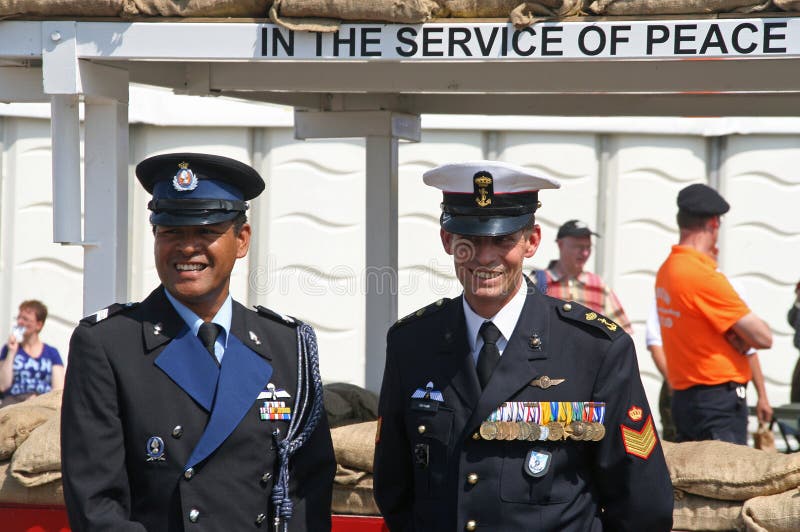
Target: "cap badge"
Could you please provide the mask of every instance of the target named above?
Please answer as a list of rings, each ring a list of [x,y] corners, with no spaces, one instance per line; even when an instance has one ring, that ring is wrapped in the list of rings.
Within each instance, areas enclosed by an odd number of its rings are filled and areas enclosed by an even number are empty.
[[[479,207],[486,207],[492,204],[493,192],[493,179],[490,173],[482,171],[475,174],[473,179],[474,187],[475,201]]]
[[[189,169],[189,162],[182,162],[178,164],[179,168],[178,172],[175,175],[172,182],[174,189],[180,192],[187,192],[196,189],[198,185],[198,179],[191,169]]]

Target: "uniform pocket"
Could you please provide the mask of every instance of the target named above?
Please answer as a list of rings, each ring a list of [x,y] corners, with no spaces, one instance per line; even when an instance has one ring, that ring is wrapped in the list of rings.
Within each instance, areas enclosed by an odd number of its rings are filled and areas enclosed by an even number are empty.
[[[446,483],[448,459],[448,449],[451,438],[454,414],[452,409],[443,405],[439,405],[436,411],[424,411],[410,410],[407,414],[406,420],[415,479],[415,493],[417,497],[429,498],[434,497],[442,497]]]
[[[582,458],[574,456],[567,447],[575,447],[566,442],[560,442],[550,445],[544,443],[528,445],[515,441],[505,443],[506,447],[501,470],[500,499],[506,502],[534,504],[552,504],[561,503],[571,500],[584,483],[578,476],[579,464],[583,462]],[[543,476],[535,477],[526,472],[526,461],[531,450],[551,453],[549,464]],[[560,474],[561,478],[560,482],[554,483],[555,474]],[[564,478],[575,477],[573,482],[564,481]],[[571,467],[571,462],[576,467]]]

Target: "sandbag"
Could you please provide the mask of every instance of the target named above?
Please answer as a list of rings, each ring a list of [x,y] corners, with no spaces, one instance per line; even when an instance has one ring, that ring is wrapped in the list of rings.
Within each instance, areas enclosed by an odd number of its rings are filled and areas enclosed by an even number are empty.
[[[740,13],[748,13],[762,11],[770,6],[772,0],[595,0],[588,6],[591,12],[598,15],[665,15],[727,13],[735,12]]]
[[[26,440],[21,444],[13,455],[11,461],[11,474],[23,485],[29,487],[37,486],[61,479],[60,435],[60,416],[55,416],[34,430]]]
[[[87,17],[115,17],[121,14],[125,0],[0,0],[0,16],[5,17],[22,18],[22,16],[35,17],[66,16]]]
[[[331,430],[331,436],[337,463],[347,468],[372,473],[377,421],[363,423],[339,427]]]
[[[434,0],[372,0],[368,2],[361,0],[277,0],[274,4],[279,17],[301,18],[308,17],[317,17],[353,21],[379,21],[391,23],[423,23],[438,15],[440,5]]]
[[[773,0],[774,5],[781,10],[786,11],[800,11],[800,0]]]
[[[22,485],[10,474],[10,466],[9,462],[0,462],[0,503],[26,504],[37,505],[64,505],[64,500],[62,483],[58,481],[30,488]]]
[[[752,532],[796,532],[800,527],[800,490],[794,489],[775,495],[755,497],[745,502],[742,512],[742,519],[746,530]]]
[[[33,398],[21,403],[8,406],[0,409],[0,460],[8,460],[15,451],[29,436],[34,429],[56,415],[61,403],[62,391],[56,390]]]
[[[140,16],[190,17],[201,17],[266,18],[273,0],[124,0],[124,7],[123,16],[129,17]]]
[[[673,487],[693,494],[720,500],[744,501],[753,497],[777,494],[800,486],[800,453],[786,454],[779,454],[767,452],[740,445],[718,441],[702,441],[677,443],[661,442],[670,473]]]
[[[723,501],[699,496],[686,493],[675,489],[674,496],[673,523],[673,530],[729,531],[742,529],[741,517],[742,503],[738,501]]]
[[[324,385],[323,393],[325,409],[330,427],[334,428],[339,426],[377,420],[378,399],[377,394],[358,386],[347,383],[332,383]]]
[[[372,475],[368,475],[355,486],[345,486],[334,483],[333,488],[331,511],[336,514],[380,515],[380,513],[375,503],[373,493],[373,484]]]
[[[536,0],[532,1],[508,0],[440,0],[441,8],[438,14],[439,17],[468,18],[508,18],[512,11],[519,10],[534,16],[562,17],[576,15],[581,12],[586,0]]]

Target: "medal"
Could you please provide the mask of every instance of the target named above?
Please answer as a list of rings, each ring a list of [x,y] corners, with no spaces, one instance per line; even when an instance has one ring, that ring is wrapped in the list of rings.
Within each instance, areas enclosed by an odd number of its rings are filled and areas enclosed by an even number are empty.
[[[586,432],[586,427],[584,423],[580,421],[574,421],[567,426],[568,433],[571,438],[577,440],[582,440]]]
[[[534,423],[529,423],[530,429],[531,429],[530,433],[528,437],[528,441],[535,441],[540,439],[541,428],[538,424]]]
[[[593,439],[592,437],[592,441],[598,441],[602,440],[605,434],[605,426],[600,423],[596,423],[595,426],[595,433]]]
[[[529,423],[523,421],[523,422],[518,423],[519,429],[519,434],[517,438],[519,440],[528,440],[531,433],[531,429]]]
[[[556,441],[562,439],[564,435],[564,431],[562,425],[555,420],[547,425],[548,429],[549,429],[548,440],[552,441]]]
[[[492,421],[484,421],[480,426],[479,432],[483,440],[495,440],[498,433],[497,423]]]

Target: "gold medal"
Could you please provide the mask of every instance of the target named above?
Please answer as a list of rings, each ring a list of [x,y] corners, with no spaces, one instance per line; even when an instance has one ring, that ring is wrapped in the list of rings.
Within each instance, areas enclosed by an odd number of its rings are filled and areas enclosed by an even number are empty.
[[[500,441],[501,440],[506,440],[507,438],[508,430],[506,426],[506,422],[498,421],[500,422],[496,422],[497,428],[496,440]]]
[[[583,441],[592,441],[593,438],[595,433],[594,423],[588,422],[586,423],[585,424],[585,432],[582,438]]]
[[[548,423],[547,428],[549,429],[548,440],[552,441],[556,441],[562,439],[564,435],[564,430],[561,424],[556,421]]]
[[[598,441],[602,440],[605,434],[605,428],[603,424],[599,423],[595,423],[595,432],[593,436],[592,441]]]
[[[541,432],[540,426],[535,423],[528,423],[530,429],[530,433],[528,437],[528,441],[535,441],[539,439]]]
[[[519,434],[517,438],[519,440],[528,440],[531,432],[530,424],[526,422],[518,422],[519,430]]]
[[[483,440],[494,440],[496,437],[498,432],[497,423],[489,421],[485,421],[481,424],[479,432]]]
[[[506,440],[510,440],[509,441],[518,439],[520,433],[520,429],[519,425],[515,422],[508,422],[507,427],[508,431],[506,436]]]
[[[578,421],[572,421],[567,427],[567,434],[573,439],[581,441],[585,435],[586,431],[586,426],[584,422]]]

